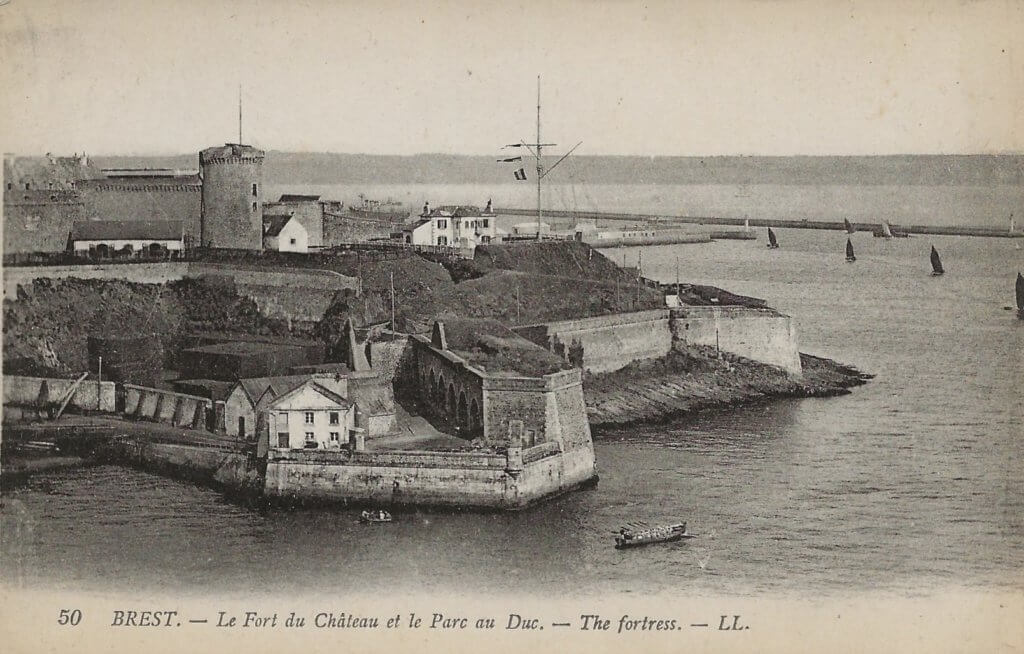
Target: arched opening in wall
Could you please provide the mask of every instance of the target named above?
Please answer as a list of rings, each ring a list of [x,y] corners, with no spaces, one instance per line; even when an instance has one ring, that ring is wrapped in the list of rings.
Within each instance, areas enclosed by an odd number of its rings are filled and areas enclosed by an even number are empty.
[[[433,370],[430,370],[429,375],[429,398],[431,401],[435,401],[437,396],[437,380]]]
[[[118,258],[131,258],[134,254],[134,247],[130,244],[126,244],[116,253]]]
[[[439,375],[437,392],[434,398],[435,406],[439,412],[443,413],[445,409],[445,379],[443,374]]]
[[[105,259],[110,257],[109,247],[105,244],[101,243],[95,246],[95,254],[96,258],[101,259]]]
[[[447,394],[447,408],[448,416],[454,419],[456,416],[456,395],[454,385],[449,382]]]
[[[153,242],[148,246],[147,251],[148,255],[152,258],[165,258],[167,251],[165,247],[159,243]]]
[[[460,392],[458,403],[457,422],[459,426],[468,429],[470,428],[468,409],[465,392]]]
[[[471,432],[476,432],[482,430],[482,418],[479,405],[476,399],[473,399],[470,406],[469,423],[469,428]]]

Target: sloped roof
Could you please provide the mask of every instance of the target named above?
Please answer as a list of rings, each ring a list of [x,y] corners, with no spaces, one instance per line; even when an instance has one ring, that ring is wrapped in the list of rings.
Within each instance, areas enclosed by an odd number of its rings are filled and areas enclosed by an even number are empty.
[[[276,406],[283,402],[293,395],[298,393],[307,386],[336,404],[343,407],[348,407],[352,406],[352,402],[310,379],[287,392],[277,397],[271,402],[270,406]]]
[[[71,241],[108,240],[182,240],[184,232],[184,226],[183,221],[173,220],[124,220],[122,221],[77,221],[73,223],[71,234]]]
[[[240,379],[238,383],[253,404],[257,403],[269,389],[274,397],[278,397],[300,386],[310,379],[310,375],[295,375],[255,378]]]
[[[424,219],[420,219],[415,222],[404,227],[402,231],[413,231],[418,228],[432,221],[428,218]]]
[[[287,223],[291,220],[291,216],[287,215],[278,215],[266,216],[263,217],[264,233],[265,236],[275,237],[279,235]]]
[[[320,195],[287,194],[286,194],[282,194],[279,198],[278,202],[312,202],[319,201]]]

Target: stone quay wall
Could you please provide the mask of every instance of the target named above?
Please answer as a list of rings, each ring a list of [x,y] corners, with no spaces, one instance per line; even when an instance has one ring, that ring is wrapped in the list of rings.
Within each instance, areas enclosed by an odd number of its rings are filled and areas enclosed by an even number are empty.
[[[523,450],[511,447],[506,454],[450,452],[343,452],[271,451],[268,459],[264,494],[270,498],[284,500],[321,501],[360,504],[394,503],[400,505],[422,505],[448,507],[470,507],[501,510],[522,508],[542,499],[582,486],[593,479],[593,460],[579,453],[566,457],[554,442]]]
[[[763,363],[780,367],[795,377],[802,376],[802,371],[797,334],[792,318],[771,309],[725,306],[689,306],[673,310],[672,330],[674,339],[678,347],[683,347],[687,344],[717,346],[723,351]]]

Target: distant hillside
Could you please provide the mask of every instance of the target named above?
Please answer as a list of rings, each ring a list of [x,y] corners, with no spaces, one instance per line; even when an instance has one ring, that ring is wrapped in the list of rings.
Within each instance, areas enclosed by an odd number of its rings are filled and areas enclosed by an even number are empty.
[[[692,157],[580,156],[575,156],[552,173],[550,183],[603,184],[684,184],[907,185],[1024,185],[1024,155],[925,155],[790,157],[734,156]],[[267,183],[282,185],[295,184],[321,185],[340,184],[480,184],[511,183],[516,163],[496,163],[496,157],[432,154],[406,156],[327,153],[297,153],[268,151],[265,170]],[[159,157],[94,157],[100,167],[149,167],[198,168],[197,154]],[[533,176],[527,160],[524,166],[532,180]]]

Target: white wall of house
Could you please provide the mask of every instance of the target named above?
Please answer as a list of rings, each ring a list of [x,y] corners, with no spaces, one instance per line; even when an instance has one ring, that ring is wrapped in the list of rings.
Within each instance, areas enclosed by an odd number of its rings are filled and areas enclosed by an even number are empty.
[[[269,404],[267,410],[270,433],[270,444],[271,448],[305,449],[308,443],[316,443],[318,449],[341,449],[348,441],[349,430],[355,427],[354,406],[350,403],[339,403],[327,397],[307,383],[299,391],[287,394]]]
[[[430,221],[416,227],[409,233],[412,245],[424,245],[458,247],[471,247],[497,239],[497,226],[493,215],[463,217],[459,218],[448,215],[437,215],[431,217]]]
[[[300,222],[292,218],[285,225],[277,236],[269,236],[265,238],[265,247],[274,251],[287,252],[308,252],[309,246],[309,238],[306,229],[302,226]]]

